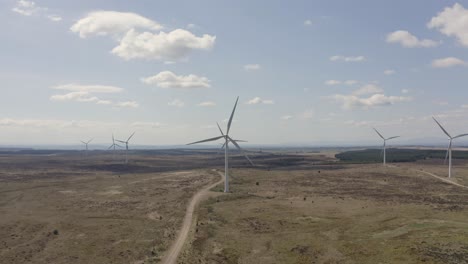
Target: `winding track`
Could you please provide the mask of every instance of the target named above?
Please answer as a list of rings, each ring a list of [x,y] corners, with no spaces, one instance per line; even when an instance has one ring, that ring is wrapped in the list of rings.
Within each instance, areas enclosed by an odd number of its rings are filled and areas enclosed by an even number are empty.
[[[176,239],[162,260],[162,264],[175,264],[180,253],[187,239],[192,223],[193,216],[195,209],[197,205],[202,199],[206,197],[210,189],[224,182],[224,175],[220,172],[218,172],[221,177],[221,179],[217,182],[205,187],[196,193],[192,198],[186,210],[186,212],[182,226],[178,234]]]
[[[448,178],[444,178],[435,174],[423,170],[409,169],[412,171],[422,173],[430,176],[447,183],[450,184],[463,188],[468,189],[468,186],[462,185],[453,181],[449,180]],[[392,167],[399,168],[399,166],[395,165],[387,165],[388,167]]]

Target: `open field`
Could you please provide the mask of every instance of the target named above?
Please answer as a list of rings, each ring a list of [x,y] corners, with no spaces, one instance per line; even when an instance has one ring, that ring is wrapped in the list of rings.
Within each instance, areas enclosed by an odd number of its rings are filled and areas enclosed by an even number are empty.
[[[414,162],[397,163],[385,168],[378,164],[353,164],[336,161],[332,149],[322,152],[259,152],[250,154],[258,167],[250,168],[241,156],[232,157],[231,194],[222,194],[222,183],[212,189],[219,194],[202,203],[194,213],[194,221],[178,263],[468,263],[468,190],[448,184],[421,172],[423,170],[443,176],[448,172],[441,159],[425,159]],[[198,191],[220,180],[216,169],[222,171],[224,157],[211,150],[132,151],[129,166],[123,165],[121,155],[116,162],[108,153],[96,151],[85,161],[79,152],[5,153],[0,158],[0,263],[159,263],[175,239],[183,221],[191,197]],[[455,159],[454,181],[468,186],[468,161]]]
[[[190,243],[187,247],[182,259],[184,263],[468,263],[468,190],[448,184],[417,171],[422,169],[445,175],[446,168],[432,161],[429,166],[428,161],[414,164],[406,163],[400,166],[384,168],[380,165],[354,165],[322,167],[315,170],[292,169],[288,171],[269,171],[248,169],[236,170],[233,175],[232,193],[206,202],[201,207]],[[458,161],[456,169],[458,183],[468,183],[468,167]]]

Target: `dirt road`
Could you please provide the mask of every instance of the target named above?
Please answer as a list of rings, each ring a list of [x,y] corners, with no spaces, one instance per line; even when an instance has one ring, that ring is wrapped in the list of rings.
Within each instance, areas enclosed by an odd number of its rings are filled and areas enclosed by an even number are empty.
[[[182,227],[181,228],[176,239],[162,260],[162,264],[175,264],[180,253],[186,241],[192,224],[193,214],[198,203],[205,198],[209,194],[209,190],[219,184],[224,183],[224,176],[222,172],[218,172],[221,177],[219,181],[206,187],[202,189],[194,195],[189,204],[187,208]]]

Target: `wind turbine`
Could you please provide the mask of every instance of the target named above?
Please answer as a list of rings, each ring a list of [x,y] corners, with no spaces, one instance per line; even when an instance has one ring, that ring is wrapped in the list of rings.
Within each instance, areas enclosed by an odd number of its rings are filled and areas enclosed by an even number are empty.
[[[385,167],[386,163],[386,141],[389,140],[400,137],[401,136],[395,136],[387,138],[384,138],[382,135],[377,129],[373,128],[375,131],[383,140],[384,141],[383,146],[382,153],[383,151],[383,164]]]
[[[86,142],[81,140],[79,141],[85,145],[85,157],[87,157],[88,153],[88,147],[89,143],[94,139],[90,139],[90,140]]]
[[[113,157],[115,160],[115,156],[116,146],[119,147],[123,147],[115,143],[114,133],[113,135],[112,133],[112,140],[113,144],[108,148],[108,150],[112,148],[113,148]]]
[[[191,145],[201,143],[219,140],[220,139],[224,139],[225,141],[222,147],[225,151],[225,186],[224,191],[225,193],[229,192],[229,171],[228,173],[229,167],[229,144],[230,142],[242,153],[252,166],[254,165],[250,159],[245,153],[242,148],[238,145],[237,140],[232,139],[229,135],[229,133],[233,119],[234,114],[236,109],[239,98],[238,96],[234,106],[234,107],[227,125],[227,131],[225,135],[218,123],[217,124],[219,130],[221,134],[221,136],[216,137],[191,143],[190,143],[186,145]]]
[[[125,141],[119,140],[115,140],[117,141],[125,144],[126,148],[125,160],[125,164],[129,163],[128,162],[128,150],[129,150],[128,146],[130,139],[134,136],[135,132]]]
[[[453,139],[459,138],[462,137],[467,136],[468,134],[461,134],[454,137],[451,136],[436,119],[433,117],[434,120],[442,130],[448,137],[449,143],[445,159],[444,164],[446,164],[447,156],[449,160],[449,178],[451,178],[452,164],[452,143]]]

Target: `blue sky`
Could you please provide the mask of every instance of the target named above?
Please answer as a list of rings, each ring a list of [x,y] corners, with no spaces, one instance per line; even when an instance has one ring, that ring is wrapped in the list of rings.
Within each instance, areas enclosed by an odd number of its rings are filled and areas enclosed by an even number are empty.
[[[246,139],[255,144],[371,144],[379,141],[371,127],[379,128],[384,135],[402,135],[401,141],[445,137],[430,118],[433,114],[455,134],[467,132],[468,107],[466,82],[468,39],[468,3],[460,1],[360,1],[358,6],[355,1],[68,1],[5,1],[0,2],[0,28],[2,35],[0,46],[0,75],[2,95],[0,99],[0,144],[75,144],[79,139],[95,138],[96,143],[108,143],[112,132],[122,138],[137,130],[134,143],[155,145],[180,144],[217,135],[216,121],[224,127],[236,97],[241,96],[232,131],[233,137]]]

